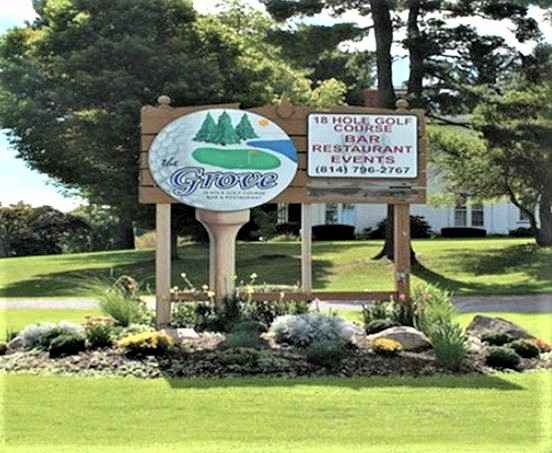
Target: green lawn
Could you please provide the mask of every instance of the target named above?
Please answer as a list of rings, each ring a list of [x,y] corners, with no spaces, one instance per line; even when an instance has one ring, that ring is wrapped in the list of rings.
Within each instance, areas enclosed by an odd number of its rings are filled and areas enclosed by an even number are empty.
[[[552,448],[551,372],[534,372],[522,374],[498,374],[491,376],[439,376],[424,378],[332,378],[296,379],[141,380],[132,378],[91,378],[0,375],[4,391],[3,435],[6,439],[2,452],[163,452],[168,451],[203,452],[388,452],[473,452],[481,453],[550,452]]]
[[[413,284],[423,279],[459,294],[525,294],[552,293],[552,249],[536,249],[528,239],[492,239],[479,240],[416,240],[413,244],[422,266],[413,269]],[[87,296],[86,291],[82,289],[82,280],[90,276],[126,273],[140,279],[149,290],[153,290],[154,250],[136,250],[80,254],[0,259],[0,297],[58,297]],[[393,288],[393,264],[387,261],[375,261],[371,259],[381,247],[381,241],[354,241],[348,242],[314,242],[313,247],[313,278],[315,290],[388,290]],[[300,243],[239,243],[237,249],[237,278],[246,280],[251,273],[258,273],[260,283],[294,285],[300,280]],[[189,244],[180,248],[181,259],[173,262],[172,285],[184,286],[180,274],[184,271],[198,288],[208,280],[208,245]]]

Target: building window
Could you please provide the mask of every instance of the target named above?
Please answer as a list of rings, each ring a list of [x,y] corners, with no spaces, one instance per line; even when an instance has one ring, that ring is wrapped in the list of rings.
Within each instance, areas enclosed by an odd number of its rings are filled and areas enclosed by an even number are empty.
[[[338,205],[336,204],[326,204],[325,217],[325,223],[328,224],[334,224],[338,223],[339,214],[338,211]]]
[[[529,216],[526,212],[520,209],[519,210],[519,222],[528,223],[530,222]]]
[[[454,225],[460,227],[467,226],[467,205],[466,207],[467,197],[464,195],[459,195],[457,199],[456,205],[454,211]]]
[[[475,227],[483,227],[484,225],[484,217],[483,204],[479,203],[478,203],[471,205],[471,225]]]
[[[458,197],[454,212],[454,226],[463,227],[469,226],[478,227],[484,227],[484,207],[482,203],[473,203],[468,206],[468,197],[466,194],[462,194]]]

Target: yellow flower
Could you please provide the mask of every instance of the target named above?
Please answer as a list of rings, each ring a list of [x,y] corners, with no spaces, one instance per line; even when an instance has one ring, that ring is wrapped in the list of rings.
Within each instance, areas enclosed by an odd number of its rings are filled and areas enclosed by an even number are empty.
[[[209,290],[209,286],[206,284],[205,283],[202,287],[203,291],[206,292]]]
[[[184,280],[187,276],[186,273],[181,273],[180,275]]]
[[[209,291],[211,290],[207,291],[207,296],[210,298],[214,297],[215,295],[214,291]]]
[[[248,285],[246,287],[246,291],[248,295],[250,295],[254,293],[254,290],[252,286]]]
[[[251,279],[256,279],[258,277],[257,273],[252,273],[250,276]]]

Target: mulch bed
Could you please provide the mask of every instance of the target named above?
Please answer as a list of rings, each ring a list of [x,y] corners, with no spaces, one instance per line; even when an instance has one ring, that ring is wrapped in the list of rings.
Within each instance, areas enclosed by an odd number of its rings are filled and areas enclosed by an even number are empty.
[[[199,338],[187,340],[164,357],[142,356],[128,357],[120,348],[109,348],[83,352],[77,355],[52,359],[45,351],[19,351],[0,357],[0,371],[39,374],[94,376],[133,376],[141,378],[224,377],[258,376],[275,377],[324,376],[423,376],[451,372],[437,366],[432,351],[414,352],[402,352],[394,357],[381,356],[364,347],[351,347],[346,358],[330,367],[314,365],[308,362],[303,349],[276,345],[267,341],[260,349],[238,348],[226,349],[221,347],[224,337],[219,334],[201,334]],[[484,366],[481,352],[472,352],[459,373],[487,373],[492,371]],[[518,371],[537,368],[552,368],[552,359],[540,360],[524,359]]]

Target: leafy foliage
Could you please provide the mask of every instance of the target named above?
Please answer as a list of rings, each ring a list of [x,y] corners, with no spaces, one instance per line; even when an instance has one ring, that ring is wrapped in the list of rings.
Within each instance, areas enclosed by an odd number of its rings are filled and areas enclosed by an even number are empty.
[[[517,339],[506,344],[505,346],[510,348],[514,350],[520,357],[525,358],[535,358],[539,357],[540,353],[539,347],[534,343],[528,340],[524,339]]]
[[[270,327],[269,332],[273,333],[276,341],[279,343],[287,343],[296,346],[305,347],[315,342],[326,340],[331,341],[340,341],[345,343],[349,342],[353,334],[351,326],[344,320],[336,316],[328,316],[317,313],[308,313],[306,314],[281,316],[275,319]]]
[[[261,343],[260,341],[259,332],[252,330],[239,330],[228,334],[224,343],[224,348],[250,348],[255,349],[259,348]]]
[[[174,341],[172,337],[164,333],[156,332],[146,332],[128,336],[118,341],[117,345],[126,350],[127,354],[132,355],[162,355],[168,352],[174,345]]]
[[[493,368],[502,369],[516,369],[520,363],[521,359],[519,355],[512,349],[508,347],[504,346],[491,346],[488,351],[485,359],[485,363],[489,366]]]
[[[330,340],[321,340],[311,343],[306,349],[306,358],[309,363],[328,368],[334,368],[338,367],[347,354],[346,344],[342,341]]]
[[[411,238],[427,238],[431,237],[431,228],[423,216],[414,216],[410,215],[410,226]],[[381,239],[385,238],[385,234],[388,218],[382,220],[377,224],[375,229],[368,232],[369,239]]]
[[[91,318],[86,321],[84,328],[84,332],[88,347],[92,349],[107,347],[111,346],[113,343],[113,337],[114,333],[113,328],[113,318]]]
[[[389,319],[375,319],[365,324],[364,328],[367,335],[368,334],[373,334],[382,331],[391,327],[394,327],[400,325],[396,321]]]
[[[431,331],[429,338],[436,356],[437,363],[446,368],[454,371],[459,370],[467,355],[467,336],[462,328],[459,324],[451,322],[445,323],[440,322]]]
[[[81,335],[83,326],[65,321],[63,321],[57,324],[53,323],[33,324],[27,326],[21,331],[20,335],[23,347],[27,349],[42,347],[47,350],[53,338],[62,334],[77,335]]]
[[[74,355],[86,349],[85,338],[81,335],[65,333],[66,334],[61,334],[53,338],[48,349],[49,355],[52,358],[60,357],[68,355]]]
[[[493,331],[485,333],[480,337],[482,341],[494,346],[502,346],[512,341],[513,339],[508,333],[501,331]]]
[[[386,356],[395,356],[399,354],[403,349],[402,345],[397,341],[392,339],[384,338],[380,338],[373,341],[370,345],[372,349],[376,354]]]

